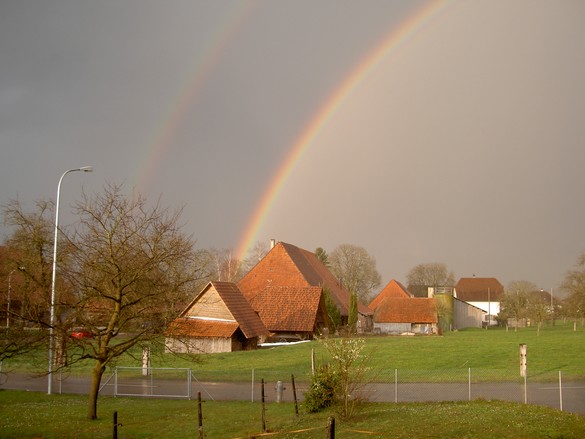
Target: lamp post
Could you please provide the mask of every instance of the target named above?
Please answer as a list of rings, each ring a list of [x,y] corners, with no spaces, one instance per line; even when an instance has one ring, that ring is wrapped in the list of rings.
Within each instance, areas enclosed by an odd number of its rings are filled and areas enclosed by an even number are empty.
[[[50,329],[49,352],[48,375],[48,394],[52,394],[53,353],[54,347],[54,331],[55,309],[55,289],[56,271],[57,251],[58,233],[59,213],[60,191],[62,180],[68,173],[77,171],[92,172],[93,168],[91,166],[79,167],[81,168],[70,169],[64,172],[60,178],[58,183],[55,210],[54,242],[53,250],[52,273],[51,293],[50,316]]]

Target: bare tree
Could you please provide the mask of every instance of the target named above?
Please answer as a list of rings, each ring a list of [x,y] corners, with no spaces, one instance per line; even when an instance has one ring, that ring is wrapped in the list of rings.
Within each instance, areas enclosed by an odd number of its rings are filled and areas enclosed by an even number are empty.
[[[209,266],[209,280],[229,282],[237,282],[243,275],[243,265],[239,259],[234,256],[232,251],[228,249],[216,249],[212,248],[205,251],[207,255],[207,259]]]
[[[11,200],[3,207],[3,222],[12,233],[6,239],[2,254],[2,266],[7,281],[9,277],[10,285],[6,285],[7,330],[1,333],[0,342],[3,358],[10,358],[31,352],[47,341],[47,335],[45,331],[49,326],[48,314],[51,283],[51,270],[53,241],[52,237],[53,225],[52,220],[54,209],[53,203],[48,201],[36,201],[33,211],[25,211],[19,200]],[[66,251],[60,255],[62,260],[66,259]],[[30,328],[23,332],[23,327]]]
[[[74,360],[95,359],[89,396],[88,418],[93,419],[97,418],[97,399],[101,379],[107,365],[134,346],[158,341],[167,325],[185,304],[199,275],[192,239],[183,234],[179,225],[180,211],[170,212],[157,203],[151,208],[141,196],[131,200],[122,195],[121,186],[108,185],[102,193],[89,198],[85,193],[82,200],[74,206],[81,223],[69,237],[72,259],[63,275],[74,289],[75,295],[69,303],[61,305],[67,308],[67,321],[74,321],[91,331],[93,338],[78,340],[79,349]]]
[[[243,262],[242,275],[246,274],[249,271],[262,259],[263,259],[270,250],[270,247],[268,243],[264,241],[257,241],[252,249],[249,251],[247,256]]]
[[[443,263],[422,263],[412,268],[407,275],[407,289],[415,295],[418,296],[427,296],[429,287],[452,287],[455,283],[455,276],[453,272],[448,271],[447,266]]]
[[[498,315],[498,319],[502,322],[506,322],[510,319],[514,319],[514,327],[517,331],[518,326],[522,320],[529,317],[529,313],[530,293],[536,291],[537,287],[531,282],[522,280],[509,282],[505,293],[500,300],[500,309]]]
[[[562,288],[569,294],[565,302],[568,308],[566,314],[573,317],[582,319],[585,318],[585,252],[578,257],[577,263],[574,269],[568,271],[562,284]]]
[[[379,286],[381,282],[381,277],[376,268],[376,262],[374,257],[370,256],[366,250],[362,247],[350,244],[341,244],[332,251],[328,259],[330,264],[331,271],[350,292],[356,294],[358,298],[364,303],[369,303],[373,290]]]

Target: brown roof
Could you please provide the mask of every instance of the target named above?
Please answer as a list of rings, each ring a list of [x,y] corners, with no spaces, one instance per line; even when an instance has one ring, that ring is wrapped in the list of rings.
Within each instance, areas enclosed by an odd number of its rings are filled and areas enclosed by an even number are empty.
[[[311,252],[287,243],[278,242],[265,257],[238,282],[238,286],[246,298],[251,301],[267,287],[272,286],[301,287],[325,287],[331,294],[332,298],[340,310],[341,316],[347,316],[349,308],[349,293],[322,262]],[[358,311],[365,315],[371,315],[371,310],[363,304],[358,304]]]
[[[258,312],[263,322],[270,331],[292,331],[313,332],[317,323],[325,318],[324,304],[321,303],[322,291],[321,287],[284,287],[272,286],[267,288],[253,299],[252,305]]]
[[[236,320],[239,324],[242,331],[247,338],[251,338],[265,334],[267,330],[261,319],[247,300],[235,284],[230,282],[211,282]]]
[[[466,302],[477,302],[500,301],[502,296],[504,293],[504,286],[495,278],[479,278],[473,277],[471,278],[460,278],[455,287],[455,295],[457,298]]]
[[[239,327],[246,338],[252,338],[267,334],[268,331],[260,318],[235,284],[228,282],[210,282],[203,289],[191,302],[175,321],[181,321],[181,328],[186,329],[186,323],[193,325],[193,329],[186,332],[194,332],[202,334],[206,331],[199,326],[206,325],[210,327],[209,331],[227,332],[232,326]],[[200,308],[205,298],[209,296],[214,292],[218,293],[222,303],[213,303],[209,306],[202,306],[195,315],[191,315],[189,311],[199,304]]]
[[[166,332],[167,336],[200,337],[217,337],[230,338],[238,328],[238,324],[234,322],[223,322],[206,320],[198,318],[176,318],[169,326]]]
[[[374,322],[379,323],[437,323],[438,319],[435,299],[431,298],[409,298],[387,297],[382,300],[374,312]]]
[[[370,309],[374,310],[384,298],[409,298],[413,297],[403,285],[399,282],[393,279],[387,284],[384,288],[372,301],[369,305]]]

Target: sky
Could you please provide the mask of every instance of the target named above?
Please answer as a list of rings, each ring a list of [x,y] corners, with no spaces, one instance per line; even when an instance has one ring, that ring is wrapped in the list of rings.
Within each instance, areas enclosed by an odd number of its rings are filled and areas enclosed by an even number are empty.
[[[183,207],[184,231],[193,236],[199,248],[231,249],[241,255],[257,241],[284,241],[312,251],[320,246],[330,253],[340,244],[363,246],[375,259],[384,285],[392,279],[406,283],[406,274],[419,263],[442,262],[458,277],[497,277],[503,284],[524,279],[546,290],[557,289],[585,247],[585,171],[585,2],[578,0],[478,0],[456,1],[380,0],[276,0],[272,1],[144,0],[103,1],[55,0],[3,0],[0,6],[0,205],[16,198],[29,210],[37,199],[55,199],[58,180],[66,170],[93,165],[94,173],[69,173],[61,187],[61,221],[73,222],[70,206],[85,192],[99,193],[106,183],[123,184],[128,194],[138,193],[173,209]],[[2,239],[11,232],[2,226]]]

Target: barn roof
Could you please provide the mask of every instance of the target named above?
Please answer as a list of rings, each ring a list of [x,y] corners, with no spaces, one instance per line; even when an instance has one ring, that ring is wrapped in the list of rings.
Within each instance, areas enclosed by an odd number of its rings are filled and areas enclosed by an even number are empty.
[[[230,338],[238,328],[238,323],[234,322],[228,322],[214,321],[197,318],[180,317],[174,320],[169,326],[166,332],[167,336],[182,337],[215,337]]]
[[[223,336],[231,330],[230,337],[238,326],[246,338],[252,338],[267,334],[267,329],[258,315],[234,283],[226,282],[209,282],[170,326],[175,331],[181,329],[185,331],[183,335],[192,334],[199,336]],[[205,311],[205,306],[195,315],[190,315],[189,311],[210,294],[216,291],[228,312],[229,319],[219,318],[209,310]]]
[[[468,302],[477,302],[500,301],[502,296],[504,293],[504,286],[495,278],[484,278],[472,277],[470,278],[460,278],[455,287],[455,296],[461,300]]]
[[[435,299],[431,298],[413,298],[385,297],[378,305],[374,311],[374,322],[379,323],[437,323],[438,319]]]
[[[322,262],[311,252],[287,243],[279,242],[269,253],[238,282],[238,287],[249,301],[253,301],[254,297],[263,292],[268,286],[291,287],[323,287],[329,291],[333,300],[338,306],[343,317],[348,315],[350,294]],[[358,312],[364,315],[371,315],[371,310],[363,304],[358,304]]]
[[[316,324],[319,320],[319,313],[323,311],[321,300],[322,294],[322,288],[318,287],[293,287],[271,286],[266,288],[252,300],[252,305],[258,312],[266,327],[271,331],[290,331],[313,332]],[[325,318],[324,314],[321,319]]]
[[[393,298],[391,297],[400,298],[409,298],[413,297],[403,285],[399,282],[393,279],[387,284],[384,288],[372,301],[369,305],[370,309],[374,310],[380,303],[384,298]]]

